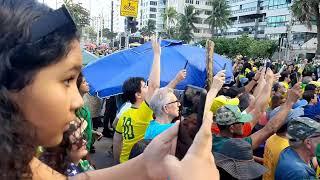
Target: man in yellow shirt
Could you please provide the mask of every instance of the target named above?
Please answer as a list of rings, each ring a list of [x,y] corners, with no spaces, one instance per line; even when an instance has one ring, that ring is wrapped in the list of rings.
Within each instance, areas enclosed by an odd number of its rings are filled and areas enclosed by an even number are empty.
[[[149,77],[149,79],[146,83],[143,78],[139,77],[133,77],[126,80],[123,85],[123,95],[132,105],[130,108],[122,113],[116,126],[116,131],[113,138],[113,145],[114,163],[122,163],[128,160],[131,150],[135,143],[144,138],[145,132],[151,120],[153,120],[153,112],[150,108],[148,104],[153,96],[154,92],[158,90],[160,86],[160,58],[161,50],[160,43],[157,39],[152,39],[152,45],[154,54],[154,58],[152,68]],[[173,88],[181,81],[185,78],[186,74],[186,70],[181,70],[177,75],[175,79],[170,82],[167,87]]]
[[[279,130],[266,141],[263,158],[264,157],[263,161],[264,165],[269,171],[266,172],[263,176],[263,180],[274,180],[275,178],[275,169],[276,169],[280,153],[282,152],[282,150],[289,146],[289,141],[287,137],[286,136],[287,130],[287,126],[289,121],[295,118],[303,115],[303,111],[299,109],[294,109],[289,112],[287,117],[286,122]],[[276,114],[280,111],[280,107],[279,107],[274,110],[274,111],[270,113],[270,119]]]
[[[288,90],[290,86],[289,84],[291,81],[289,72],[286,71],[286,72],[281,73],[281,77],[279,78],[279,82]]]
[[[148,103],[154,93],[160,86],[160,61],[161,49],[159,39],[152,38],[152,43],[154,58],[151,71],[147,83],[144,78],[138,77],[134,77],[127,79],[124,83],[122,88],[125,99],[131,102],[132,106],[120,116],[119,121],[116,127],[116,131],[114,135],[113,144],[113,148],[114,158],[115,163],[119,163],[119,158],[121,163],[127,161],[131,150],[133,145],[144,137],[145,131],[149,123],[153,119],[152,115],[153,113],[151,109],[149,108]]]

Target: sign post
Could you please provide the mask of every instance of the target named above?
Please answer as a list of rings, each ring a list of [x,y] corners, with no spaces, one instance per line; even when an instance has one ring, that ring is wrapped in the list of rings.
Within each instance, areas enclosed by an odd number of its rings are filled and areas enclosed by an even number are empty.
[[[136,18],[138,13],[138,6],[139,0],[121,0],[120,14],[121,16],[132,17]]]

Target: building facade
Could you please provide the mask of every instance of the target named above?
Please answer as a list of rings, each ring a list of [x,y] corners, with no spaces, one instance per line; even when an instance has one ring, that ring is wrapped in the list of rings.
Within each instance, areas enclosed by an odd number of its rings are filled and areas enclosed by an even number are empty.
[[[167,0],[140,0],[138,17],[137,18],[138,23],[138,28],[142,28],[146,26],[149,19],[155,22],[156,32],[163,32],[164,28],[164,21],[162,16],[166,7]]]

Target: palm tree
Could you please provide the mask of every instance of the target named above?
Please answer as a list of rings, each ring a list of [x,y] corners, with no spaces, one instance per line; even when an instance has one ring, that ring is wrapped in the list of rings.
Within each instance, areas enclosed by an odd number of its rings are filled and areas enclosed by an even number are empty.
[[[320,55],[320,16],[319,9],[320,1],[318,0],[295,0],[291,8],[294,16],[302,23],[303,23],[310,29],[312,29],[312,22],[316,21],[317,31],[317,45],[316,56],[319,57]]]
[[[170,7],[168,9],[167,7],[162,15],[163,18],[166,31],[167,35],[168,33],[169,38],[172,38],[172,30],[171,25],[175,25],[178,14],[176,10],[174,9],[176,8]]]
[[[141,29],[140,30],[141,34],[144,36],[148,36],[150,38],[153,33],[155,33],[156,28],[155,24],[156,26],[156,22],[154,20],[150,20],[150,18],[147,22],[147,25],[145,26]]]
[[[212,8],[211,14],[210,15],[207,19],[208,22],[211,30],[212,38],[217,33],[218,29],[222,30],[223,28],[227,28],[227,27],[230,23],[229,16],[230,18],[231,12],[229,8],[230,8],[226,1],[227,0],[211,0]]]
[[[194,24],[194,23],[198,21],[199,18],[197,17],[200,13],[199,11],[195,12],[195,7],[191,5],[189,5],[185,7],[185,12],[184,14],[180,14],[179,23],[179,33],[180,39],[186,41],[186,42],[190,42],[192,40],[193,36],[193,31],[197,30],[197,29]]]

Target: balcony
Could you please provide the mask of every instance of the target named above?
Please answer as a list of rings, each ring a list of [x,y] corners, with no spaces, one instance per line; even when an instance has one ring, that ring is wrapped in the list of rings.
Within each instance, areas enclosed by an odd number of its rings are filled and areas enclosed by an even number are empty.
[[[257,7],[252,7],[250,8],[235,10],[231,12],[231,16],[241,16],[250,14],[254,14],[257,13]]]

